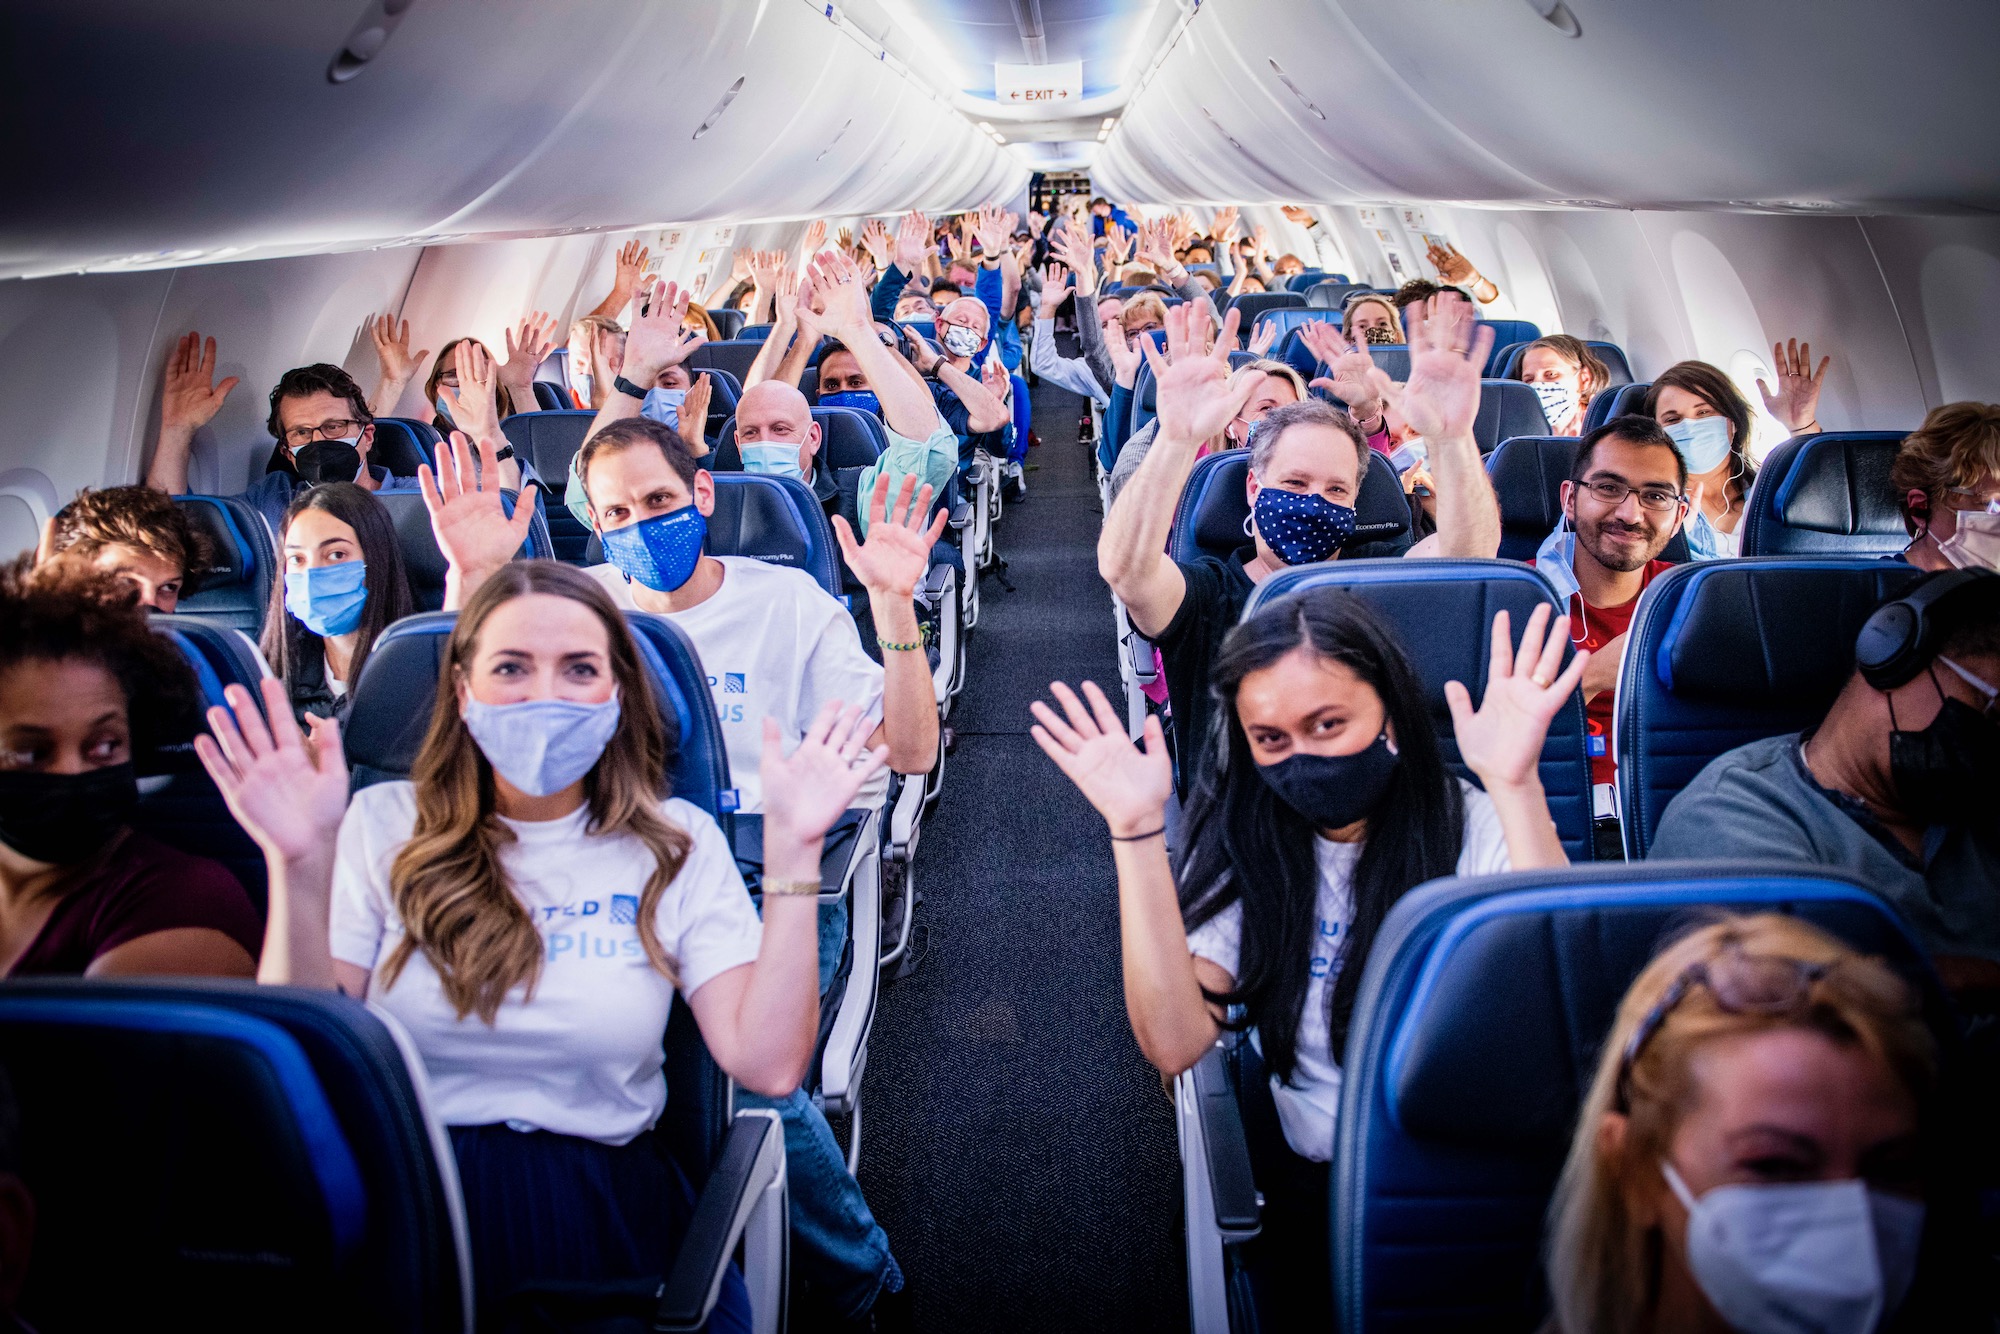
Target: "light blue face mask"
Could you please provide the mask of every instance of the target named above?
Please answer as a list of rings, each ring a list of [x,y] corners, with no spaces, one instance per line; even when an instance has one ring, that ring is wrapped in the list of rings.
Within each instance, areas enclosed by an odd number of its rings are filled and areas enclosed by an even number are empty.
[[[592,527],[591,510],[581,471],[581,458],[583,450],[579,449],[571,458],[568,479],[564,494],[564,506],[585,529]]]
[[[301,570],[288,571],[285,576],[285,604],[287,612],[318,636],[327,637],[351,633],[359,627],[367,598],[365,561],[350,561]]]
[[[468,697],[461,716],[473,739],[496,773],[519,791],[538,798],[560,792],[592,771],[617,728],[620,718],[620,702],[615,692],[611,699],[597,705],[556,699],[526,701],[505,705],[489,705]]]
[[[744,472],[789,477],[804,481],[800,447],[783,443],[758,442],[739,445]]]
[[[1569,599],[1581,590],[1574,573],[1575,534],[1566,515],[1537,550],[1534,560],[1535,567],[1553,586],[1559,598],[1567,605]]]
[[[434,401],[434,406],[439,417],[448,423],[454,421],[446,399],[440,394]]]
[[[678,432],[680,411],[688,391],[684,389],[662,389],[657,388],[648,392],[642,403],[640,416],[663,424]]]
[[[1729,457],[1731,445],[1731,426],[1727,417],[1717,416],[1684,419],[1664,427],[1684,461],[1690,475],[1704,474],[1718,467]]]

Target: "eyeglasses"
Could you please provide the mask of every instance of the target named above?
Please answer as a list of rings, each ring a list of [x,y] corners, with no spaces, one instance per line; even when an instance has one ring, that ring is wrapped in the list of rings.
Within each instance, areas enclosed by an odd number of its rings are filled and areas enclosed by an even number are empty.
[[[335,419],[322,422],[316,426],[300,426],[287,429],[284,434],[285,442],[295,450],[312,443],[316,440],[335,440],[347,438],[351,432],[359,433],[356,429],[368,426],[368,422],[352,419]]]
[[[1633,487],[1621,482],[1605,479],[1576,484],[1583,490],[1588,491],[1595,499],[1613,509],[1622,504],[1627,495],[1636,494],[1641,508],[1653,511],[1667,511],[1688,500],[1684,494],[1664,487]]]
[[[1617,1084],[1618,1108],[1629,1111],[1630,1079],[1638,1057],[1672,1011],[1697,986],[1705,986],[1724,1013],[1786,1017],[1801,1014],[1806,1010],[1812,987],[1839,965],[1835,963],[1812,963],[1783,956],[1747,954],[1733,944],[1714,959],[1689,964],[1641,1020],[1622,1054]]]

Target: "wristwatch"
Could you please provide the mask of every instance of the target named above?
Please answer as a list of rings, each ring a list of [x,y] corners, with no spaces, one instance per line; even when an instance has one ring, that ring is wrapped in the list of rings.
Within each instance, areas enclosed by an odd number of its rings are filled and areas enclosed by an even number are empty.
[[[618,392],[642,400],[646,398],[648,391],[634,384],[621,375],[613,379],[613,388]]]
[[[498,450],[495,455],[496,461],[505,461],[515,458],[515,450],[511,443],[509,443]]]

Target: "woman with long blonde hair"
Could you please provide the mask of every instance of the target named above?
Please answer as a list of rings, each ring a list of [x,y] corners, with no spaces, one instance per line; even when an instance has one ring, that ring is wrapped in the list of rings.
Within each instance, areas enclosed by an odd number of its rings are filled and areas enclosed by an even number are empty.
[[[1919,1255],[1942,1229],[1926,1229],[1926,1199],[1935,1196],[1937,1051],[1912,990],[1894,971],[1796,917],[1763,914],[1725,918],[1688,934],[1656,956],[1627,992],[1608,1036],[1550,1212],[1547,1272],[1553,1306],[1549,1329],[1565,1334],[1810,1330],[1863,1333],[1880,1328],[1934,1328],[1942,1305]]]
[[[347,776],[336,726],[315,718],[302,737],[277,683],[265,683],[267,723],[238,687],[198,749],[238,819],[265,848],[273,879],[262,980],[338,989],[381,1005],[409,1030],[426,1064],[436,1108],[451,1132],[471,1225],[483,1329],[515,1284],[656,1276],[685,1231],[693,1194],[651,1132],[667,1100],[661,1041],[676,990],[684,997],[716,1062],[743,1087],[776,1097],[800,1086],[817,1037],[817,902],[822,836],[886,756],[865,750],[868,728],[854,707],[829,703],[789,757],[766,730],[764,919],[760,925],[726,839],[709,815],[668,791],[678,737],[659,708],[622,615],[595,581],[554,562],[516,562],[491,575],[467,601],[447,644],[432,721],[409,782],[378,783],[347,799]]]

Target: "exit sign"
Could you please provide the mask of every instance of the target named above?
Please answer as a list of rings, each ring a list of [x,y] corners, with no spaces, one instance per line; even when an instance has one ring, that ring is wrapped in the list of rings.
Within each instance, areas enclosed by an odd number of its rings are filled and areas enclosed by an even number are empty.
[[[1003,104],[1020,105],[1040,104],[1061,105],[1080,101],[1082,96],[1082,64],[1081,60],[1047,65],[1027,65],[995,64],[996,99]]]

